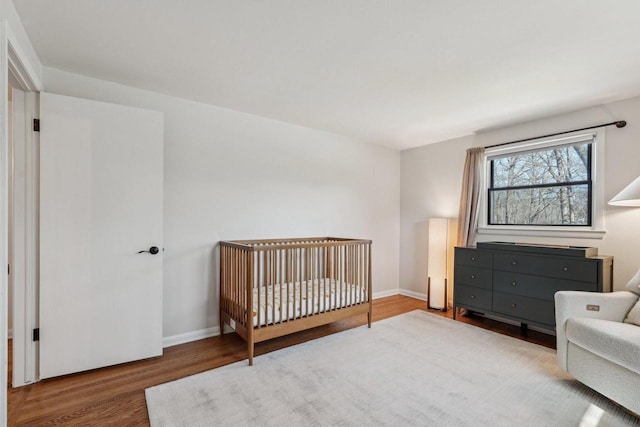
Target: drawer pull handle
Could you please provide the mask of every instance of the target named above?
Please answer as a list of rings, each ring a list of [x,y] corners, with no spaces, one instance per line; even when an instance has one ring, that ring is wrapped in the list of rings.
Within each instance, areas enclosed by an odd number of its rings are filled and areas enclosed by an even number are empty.
[[[517,263],[516,261],[512,261],[512,263],[510,263],[514,266],[518,264]]]
[[[563,267],[563,271],[567,272],[568,271],[568,267],[564,266],[566,267]]]
[[[518,305],[514,303],[510,306],[513,308],[516,308],[517,306]]]
[[[518,284],[516,283],[518,282],[515,281],[511,282],[512,287],[513,286],[516,286]]]
[[[475,299],[475,295],[471,294],[473,295],[470,295],[470,299]]]
[[[471,279],[475,279],[477,277],[475,275],[471,275]]]
[[[475,261],[477,259],[475,257],[471,257],[471,261]]]

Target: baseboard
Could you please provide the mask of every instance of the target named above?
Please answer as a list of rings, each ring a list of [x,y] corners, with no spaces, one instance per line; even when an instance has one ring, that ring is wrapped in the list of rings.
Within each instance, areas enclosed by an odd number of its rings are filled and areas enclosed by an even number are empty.
[[[220,335],[220,330],[218,326],[213,327],[190,332],[166,337],[163,337],[163,348],[171,347],[177,345],[184,344],[190,342],[208,338],[218,336]],[[232,328],[225,324],[224,329],[225,333],[233,333],[234,331]]]
[[[220,330],[218,326],[208,328],[176,335],[168,336],[163,338],[163,348],[171,347],[177,345],[208,338],[220,335]],[[402,295],[426,301],[426,295],[411,291],[396,288],[394,289],[383,291],[373,293],[372,298],[377,299],[397,295]],[[225,333],[233,332],[233,330],[225,324]]]
[[[372,299],[376,299],[397,295],[400,293],[399,287],[395,289],[385,291],[375,292],[372,295]]]
[[[407,290],[403,289],[400,289],[399,292],[400,295],[406,296],[425,301],[427,301],[427,295],[425,294]]]
[[[425,294],[407,290],[398,288],[390,290],[377,292],[373,292],[372,298],[377,299],[397,295],[401,295],[406,296],[425,301],[427,301],[427,295]]]
[[[165,348],[177,345],[199,340],[220,335],[220,328],[217,326],[208,328],[190,332],[166,337],[163,337],[163,348]]]

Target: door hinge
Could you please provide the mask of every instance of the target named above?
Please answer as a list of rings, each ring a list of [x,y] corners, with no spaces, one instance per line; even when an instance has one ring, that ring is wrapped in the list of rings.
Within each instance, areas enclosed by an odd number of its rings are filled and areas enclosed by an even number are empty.
[[[33,341],[35,342],[40,340],[40,332],[39,328],[35,328],[34,330],[33,328]]]
[[[40,132],[40,119],[34,118],[33,121],[33,131],[38,132]]]

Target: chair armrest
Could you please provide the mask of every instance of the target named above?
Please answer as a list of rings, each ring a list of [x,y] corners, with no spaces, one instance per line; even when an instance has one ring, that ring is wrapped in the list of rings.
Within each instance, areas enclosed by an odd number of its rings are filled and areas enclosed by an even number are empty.
[[[625,291],[620,291],[609,293],[603,293],[576,291],[559,291],[555,295],[556,336],[557,338],[557,354],[558,364],[561,369],[567,371],[567,349],[568,343],[566,337],[566,323],[569,318],[594,318],[606,320],[622,322],[629,311],[638,299],[637,295],[631,292]],[[587,305],[597,306],[599,311],[588,310]]]

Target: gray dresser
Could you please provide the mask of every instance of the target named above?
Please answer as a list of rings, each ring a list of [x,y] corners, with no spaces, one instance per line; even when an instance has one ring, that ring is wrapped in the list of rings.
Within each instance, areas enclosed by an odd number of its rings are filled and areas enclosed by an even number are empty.
[[[478,243],[477,248],[455,247],[454,288],[454,320],[459,308],[464,308],[469,311],[492,315],[521,323],[522,328],[526,330],[528,324],[551,330],[555,330],[554,293],[560,290],[573,290],[599,292],[610,292],[612,284],[613,258],[609,256],[598,256],[595,248],[528,246],[499,242]]]

